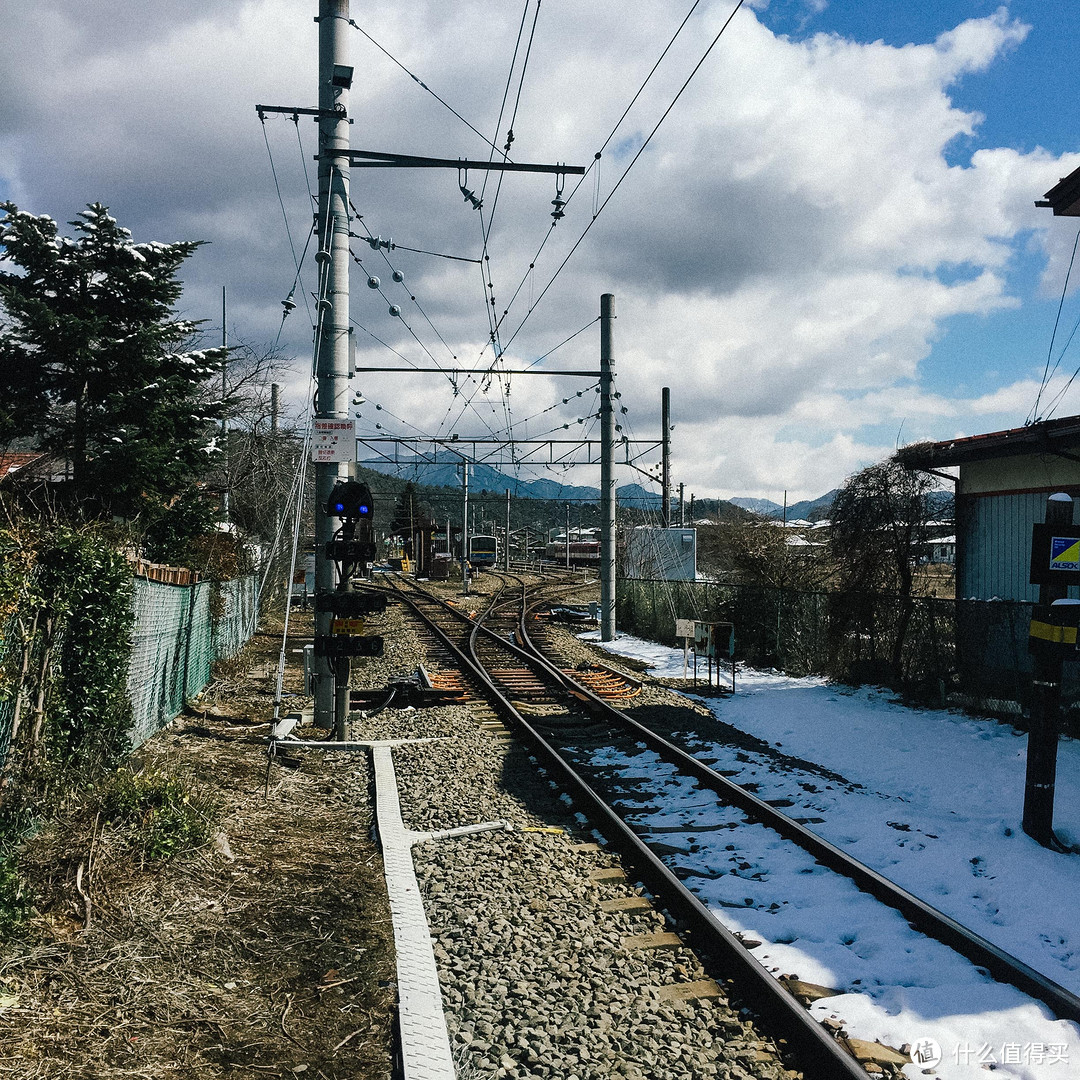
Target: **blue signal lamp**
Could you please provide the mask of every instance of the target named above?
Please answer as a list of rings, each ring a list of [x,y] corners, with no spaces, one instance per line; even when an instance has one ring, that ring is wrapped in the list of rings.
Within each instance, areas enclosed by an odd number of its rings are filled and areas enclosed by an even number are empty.
[[[370,490],[366,484],[351,480],[337,483],[331,493],[327,506],[328,515],[348,520],[372,518],[372,499]]]

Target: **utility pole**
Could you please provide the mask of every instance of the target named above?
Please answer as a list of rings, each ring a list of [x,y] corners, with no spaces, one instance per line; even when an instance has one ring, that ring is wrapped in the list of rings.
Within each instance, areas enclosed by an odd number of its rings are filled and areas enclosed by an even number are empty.
[[[461,568],[463,591],[463,595],[469,595],[468,566],[468,524],[469,504],[468,471],[469,467],[467,462],[463,462],[461,466],[463,475],[463,502],[461,544]]]
[[[606,292],[601,297],[600,331],[601,455],[601,548],[600,569],[601,601],[601,640],[609,641],[615,640],[615,480],[614,476],[615,426],[613,395],[614,365],[613,325],[615,318],[615,296]]]
[[[662,387],[662,411],[661,426],[662,448],[662,525],[664,529],[669,528],[671,524],[670,489],[670,388]]]
[[[510,546],[511,524],[511,491],[508,487],[505,492],[506,496],[506,517],[505,540],[504,563],[504,569],[509,573],[510,567]]]
[[[565,507],[565,534],[566,538],[565,547],[565,563],[566,569],[570,569],[570,554],[571,550],[570,531],[570,505],[568,502]]]
[[[685,526],[685,513],[684,490],[684,483],[680,482],[679,487],[679,511],[680,527]]]
[[[279,431],[280,401],[280,385],[276,383],[271,384],[270,419],[270,430],[272,436],[276,436]]]
[[[227,391],[227,371],[228,355],[225,351],[222,358],[221,384],[222,413],[220,434],[224,459],[225,472],[224,487],[221,506],[222,514],[222,521],[227,524],[229,520],[229,490],[230,480],[228,432],[224,407]],[[222,285],[222,349],[227,350],[228,345],[227,324],[227,303],[226,286]]]
[[[1043,647],[1034,652],[1033,693],[1027,749],[1025,786],[1022,822],[1024,831],[1044,846],[1057,850],[1063,849],[1053,831],[1062,672],[1064,649]],[[1073,500],[1067,493],[1054,493],[1047,498],[1045,525],[1066,535],[1073,522]],[[1068,584],[1045,578],[1039,585],[1039,606],[1035,611],[1045,618],[1045,612],[1054,610],[1052,605],[1067,599]]]
[[[316,338],[316,373],[317,377],[316,420],[348,420],[349,335],[349,241],[350,147],[348,111],[352,69],[347,62],[345,33],[349,22],[349,0],[319,0],[319,57],[318,90],[319,134],[317,232],[318,250],[315,256],[319,273]],[[344,739],[344,717],[348,702],[349,658],[320,655],[320,639],[329,640],[332,612],[316,606],[316,632],[315,723],[324,728],[334,728],[337,739]],[[349,478],[349,462],[315,462],[315,535],[316,593],[327,595],[336,588],[337,571],[326,549],[336,530],[326,508],[337,480]]]

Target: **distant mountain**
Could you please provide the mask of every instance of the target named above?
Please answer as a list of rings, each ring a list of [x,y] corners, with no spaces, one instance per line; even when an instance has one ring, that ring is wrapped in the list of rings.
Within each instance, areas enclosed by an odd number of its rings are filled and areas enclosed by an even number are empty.
[[[760,498],[735,497],[729,501],[735,505],[756,514],[770,518],[775,513],[782,513],[782,506],[768,499]]]
[[[588,486],[565,485],[557,481],[544,478],[525,480],[505,475],[493,467],[481,464],[471,464],[469,482],[470,492],[478,494],[484,491],[502,494],[508,487],[515,498],[527,498],[548,501],[586,501],[599,499],[599,489]],[[453,463],[434,463],[420,457],[401,462],[367,463],[365,467],[386,474],[402,478],[415,469],[415,482],[423,486],[461,488],[460,466]],[[618,503],[641,509],[660,509],[662,499],[659,494],[634,483],[617,488]]]
[[[827,516],[838,489],[833,490],[815,500],[805,500],[789,504],[786,511],[786,517],[788,521],[799,519],[808,520],[819,520]],[[737,506],[767,518],[784,519],[784,506],[768,499],[744,498],[739,497],[729,500]]]

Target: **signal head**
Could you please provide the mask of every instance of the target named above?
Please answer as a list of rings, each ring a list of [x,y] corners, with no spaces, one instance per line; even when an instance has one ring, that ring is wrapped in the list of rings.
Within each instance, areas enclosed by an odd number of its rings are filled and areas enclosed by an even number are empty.
[[[367,485],[358,481],[338,481],[331,493],[327,506],[327,515],[353,521],[371,519],[373,510],[371,491]]]

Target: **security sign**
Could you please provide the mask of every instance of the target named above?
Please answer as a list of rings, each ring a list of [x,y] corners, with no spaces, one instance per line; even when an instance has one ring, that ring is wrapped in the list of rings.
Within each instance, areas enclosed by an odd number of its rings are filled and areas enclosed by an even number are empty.
[[[1080,585],[1080,525],[1049,525],[1040,523],[1033,526],[1030,572],[1029,580],[1031,584]]]
[[[1080,571],[1080,539],[1069,537],[1051,536],[1050,570],[1073,570]]]

